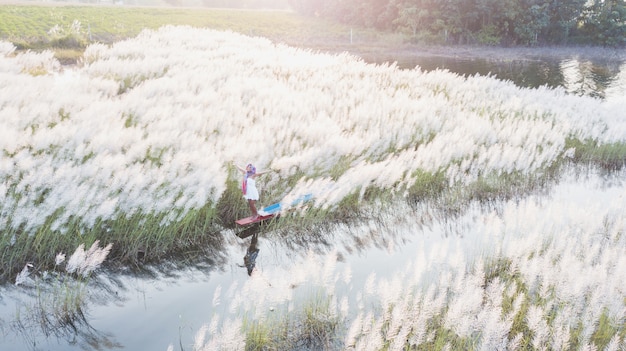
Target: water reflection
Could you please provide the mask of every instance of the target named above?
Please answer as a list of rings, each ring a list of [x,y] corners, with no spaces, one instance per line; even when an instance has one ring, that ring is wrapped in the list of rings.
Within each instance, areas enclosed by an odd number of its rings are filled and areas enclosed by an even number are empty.
[[[249,276],[251,276],[254,270],[256,264],[256,260],[259,252],[260,251],[257,245],[258,243],[258,233],[254,233],[251,239],[250,244],[243,259],[244,264],[240,267],[245,267]]]
[[[48,319],[49,316],[31,314],[24,316],[13,324],[11,328],[15,333],[17,343],[18,338],[23,340],[25,345],[30,345],[29,350],[49,350],[49,343],[55,338],[60,341],[65,340],[70,345],[79,349],[86,350],[102,350],[123,349],[124,345],[117,341],[112,333],[108,333],[98,330],[91,325],[88,317],[81,313],[78,314],[64,322],[54,321]],[[45,334],[45,338],[41,338],[39,333]]]
[[[433,202],[426,201],[410,205],[400,202],[371,209],[347,223],[329,223],[311,228],[299,223],[297,218],[284,218],[280,224],[247,228],[240,232],[224,231],[220,246],[196,250],[160,266],[146,267],[136,274],[121,272],[105,274],[89,283],[89,298],[73,322],[43,329],[37,310],[27,316],[22,313],[18,321],[14,312],[17,304],[32,304],[37,298],[36,289],[9,288],[0,290],[0,329],[0,350],[60,350],[167,349],[168,344],[181,345],[180,349],[190,349],[196,332],[214,316],[219,315],[224,320],[239,314],[246,305],[245,291],[258,283],[266,294],[295,301],[297,292],[306,292],[309,277],[316,275],[327,276],[331,291],[347,297],[347,306],[358,306],[358,287],[366,286],[373,273],[382,279],[405,269],[407,264],[417,262],[423,266],[423,280],[427,282],[437,277],[438,270],[446,264],[444,257],[452,257],[458,248],[468,257],[491,254],[495,246],[493,241],[501,231],[482,222],[501,215],[502,205],[520,198],[489,202],[473,202],[453,216]],[[595,173],[586,176],[582,171],[570,185],[554,187],[573,201],[586,201],[598,192],[600,198],[611,191],[610,186],[623,183],[623,173],[613,176]],[[268,297],[258,296],[251,308],[262,313],[264,308],[274,308],[278,303]],[[330,266],[329,274],[323,270],[323,265],[308,264],[324,260],[330,254],[335,255],[339,267]],[[609,188],[595,189],[584,177],[603,178],[594,182],[605,184]],[[494,230],[493,235],[482,235],[485,229]],[[549,199],[548,194],[535,195],[539,198]],[[262,265],[256,263],[262,250]],[[304,273],[304,278],[295,275]]]
[[[623,99],[624,96],[626,96],[626,63],[622,63],[616,74],[612,84],[606,88],[606,96],[612,98],[619,99]]]
[[[605,98],[607,95],[607,90],[609,90],[614,86],[625,85],[619,80],[620,74],[624,65],[614,62],[595,63],[589,60],[568,59],[560,62],[560,68],[563,73],[563,85],[567,92],[576,95],[581,96],[586,95],[599,98]]]
[[[85,350],[99,350],[120,349],[124,347],[115,337],[114,333],[104,331],[94,327],[89,312],[91,304],[100,303],[105,299],[107,303],[120,304],[124,303],[120,295],[116,293],[114,280],[93,279],[87,287],[87,282],[74,280],[69,277],[54,276],[45,278],[37,277],[30,282],[29,286],[13,287],[7,287],[1,290],[2,302],[0,309],[0,323],[3,341],[0,345],[4,351],[6,345],[10,345],[10,350],[49,350],[74,348]],[[1,313],[13,310],[14,314]]]
[[[178,285],[183,286],[193,275],[202,274],[198,280],[208,281],[211,275],[224,270],[231,258],[226,249],[225,240],[211,239],[211,244],[201,248],[192,248],[156,265],[146,264],[131,268],[127,267],[119,269],[111,266],[85,281],[77,280],[73,276],[49,273],[34,275],[27,285],[0,287],[0,350],[22,351],[39,350],[110,350],[128,348],[128,338],[124,340],[120,325],[127,329],[133,326],[153,323],[148,320],[142,320],[140,312],[123,317],[121,311],[132,311],[131,304],[139,302],[139,311],[147,309],[150,297],[146,296],[152,289],[151,284],[165,284],[170,287]],[[102,320],[107,320],[107,314],[112,314],[112,323],[101,324]],[[132,349],[141,349],[141,343],[133,344]]]
[[[536,88],[542,86],[547,86],[553,88],[562,87],[569,93],[581,96],[589,96],[603,99],[623,97],[626,92],[626,64],[621,58],[592,60],[588,59],[580,59],[575,56],[564,59],[557,59],[552,57],[527,59],[464,58],[445,56],[388,56],[381,55],[363,58],[368,62],[375,63],[396,62],[399,68],[412,69],[418,66],[425,71],[430,71],[438,69],[445,69],[463,76],[481,75],[485,76],[490,75],[498,79],[511,81],[518,86],[526,88]]]

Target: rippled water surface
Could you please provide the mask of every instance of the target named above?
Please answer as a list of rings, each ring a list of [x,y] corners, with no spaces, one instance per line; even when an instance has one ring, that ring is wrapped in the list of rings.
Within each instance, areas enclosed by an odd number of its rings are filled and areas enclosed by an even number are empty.
[[[224,232],[226,262],[217,265],[207,257],[194,257],[186,263],[166,265],[138,274],[102,274],[89,285],[90,304],[86,307],[84,323],[51,330],[39,328],[37,313],[30,308],[38,298],[36,289],[2,287],[0,308],[2,339],[0,350],[67,350],[96,349],[164,350],[170,345],[191,349],[195,333],[214,316],[219,315],[224,320],[241,316],[241,309],[233,309],[234,300],[242,298],[237,293],[253,281],[266,293],[249,296],[250,301],[237,301],[238,305],[252,304],[263,313],[281,309],[315,295],[318,287],[308,281],[320,280],[319,284],[346,298],[349,306],[348,314],[354,314],[362,296],[368,290],[368,279],[391,277],[408,266],[423,265],[422,280],[425,286],[437,276],[437,272],[450,264],[451,257],[465,257],[468,261],[493,256],[494,243],[507,239],[484,234],[485,222],[502,215],[503,210],[515,211],[518,199],[488,204],[471,204],[456,216],[444,216],[426,203],[416,208],[398,204],[391,212],[338,227],[327,233],[296,233],[300,238],[282,237],[275,232],[262,230],[247,233],[230,231]],[[574,209],[593,208],[625,196],[624,174],[606,176],[594,171],[586,171],[581,174],[571,173],[545,193],[532,195],[525,200],[548,208],[553,203],[564,203]],[[257,253],[253,277],[248,276],[244,258],[256,236]],[[332,272],[330,280],[316,275],[320,270]],[[285,290],[291,297],[274,299],[268,296],[285,294]],[[22,322],[31,321],[30,325],[16,324],[18,314]],[[328,265],[329,258],[339,258]],[[285,282],[294,284],[285,289]]]
[[[586,95],[605,99],[616,98],[623,98],[626,94],[626,64],[622,59],[611,57],[594,60],[576,57],[570,57],[563,59],[551,58],[517,59],[464,58],[445,56],[419,56],[404,56],[399,58],[375,57],[368,60],[374,62],[397,62],[399,67],[410,69],[417,67],[427,71],[438,69],[445,69],[461,75],[490,75],[503,80],[509,80],[521,87],[534,88],[545,85],[554,88],[560,87],[572,94],[581,96]]]

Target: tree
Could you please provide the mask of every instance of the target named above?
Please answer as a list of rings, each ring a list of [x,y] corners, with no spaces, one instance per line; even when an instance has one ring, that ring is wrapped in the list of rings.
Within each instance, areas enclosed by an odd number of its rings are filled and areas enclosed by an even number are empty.
[[[400,30],[407,28],[409,29],[413,36],[416,36],[418,27],[420,23],[418,13],[419,9],[415,6],[407,6],[406,4],[402,4],[398,10],[398,17],[394,22]]]
[[[400,30],[411,32],[414,37],[419,33],[417,31],[424,32],[428,35],[436,34],[438,26],[440,26],[437,21],[440,17],[438,3],[432,0],[405,0],[399,1],[396,5],[397,11],[397,16],[393,24]]]
[[[548,7],[549,23],[545,30],[544,37],[547,38],[550,43],[567,44],[572,33],[576,31],[580,19],[584,11],[586,0],[550,0]]]
[[[622,46],[626,44],[626,5],[624,0],[608,0],[602,1],[596,0],[593,4],[587,8],[585,12],[583,30],[591,40],[596,43],[607,46]]]
[[[356,9],[362,20],[362,24],[368,27],[373,27],[379,29],[384,29],[387,25],[381,21],[381,17],[384,18],[384,14],[386,13],[386,9],[389,3],[389,0],[363,0],[356,5]]]
[[[470,0],[443,0],[438,3],[440,16],[443,22],[444,33],[447,41],[460,44],[469,43],[473,42],[474,32],[477,23],[480,17],[477,11],[475,11],[475,3]]]
[[[318,16],[322,13],[326,6],[326,0],[288,0],[289,5],[297,12],[304,15],[311,16]]]
[[[305,15],[317,16],[349,24],[384,30],[400,30],[420,39],[437,40],[457,44],[473,43],[507,45],[565,44],[574,39],[596,44],[616,46],[626,45],[626,0],[286,0],[298,12]]]
[[[522,12],[520,12],[518,17],[515,21],[514,33],[516,34],[519,43],[525,45],[536,45],[539,40],[539,34],[549,25],[548,7],[548,3],[540,0],[521,0]]]

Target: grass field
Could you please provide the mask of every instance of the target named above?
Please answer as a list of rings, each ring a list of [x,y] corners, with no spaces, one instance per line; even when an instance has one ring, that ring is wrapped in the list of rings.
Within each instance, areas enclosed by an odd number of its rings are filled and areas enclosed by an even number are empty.
[[[481,57],[496,60],[533,59],[538,56],[554,58],[560,58],[573,56],[621,60],[626,59],[626,51],[597,47],[520,47],[514,48],[459,46],[440,46],[408,44],[409,38],[400,33],[389,33],[338,24],[315,18],[304,17],[290,11],[272,10],[246,10],[230,9],[143,7],[119,6],[6,4],[0,6],[0,39],[12,42],[19,51],[52,49],[60,63],[74,63],[82,54],[86,46],[95,42],[108,44],[137,35],[144,28],[154,29],[167,25],[183,25],[221,30],[229,30],[247,35],[265,37],[275,42],[322,51],[337,52],[347,51],[366,58],[370,55],[393,52],[395,56],[406,55]]]
[[[223,9],[179,8],[118,7],[110,6],[53,6],[5,5],[0,7],[0,40],[10,41],[20,50],[33,50],[52,49],[57,57],[63,62],[77,58],[88,44],[98,42],[107,44],[137,35],[143,28],[155,29],[165,25],[183,25],[221,30],[229,30],[248,35],[266,37],[276,42],[281,42],[295,46],[307,46],[325,48],[350,44],[351,39],[357,38],[362,41],[377,42],[380,35],[372,31],[348,27],[317,19],[303,17],[288,11],[240,10]]]

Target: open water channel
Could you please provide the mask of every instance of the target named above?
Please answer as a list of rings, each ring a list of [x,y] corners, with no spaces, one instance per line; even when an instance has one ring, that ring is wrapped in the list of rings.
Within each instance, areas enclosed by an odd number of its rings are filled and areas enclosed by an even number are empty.
[[[42,350],[166,350],[170,345],[175,350],[191,350],[196,332],[218,315],[222,322],[246,309],[251,314],[292,308],[297,299],[306,299],[322,289],[346,297],[348,313],[353,313],[356,305],[364,303],[363,292],[374,278],[391,279],[411,262],[422,260],[426,265],[423,281],[427,282],[436,275],[441,263],[437,257],[448,257],[461,254],[469,258],[488,255],[494,249],[493,239],[474,229],[487,219],[520,199],[489,204],[472,204],[455,217],[442,216],[426,203],[417,208],[399,205],[391,211],[347,225],[334,227],[330,232],[310,234],[294,233],[294,237],[284,236],[261,230],[254,232],[223,231],[224,245],[218,249],[220,254],[201,253],[157,267],[147,268],[141,273],[108,273],[102,270],[88,285],[89,304],[84,308],[84,319],[73,324],[47,326],[35,307],[42,294],[36,287],[6,285],[0,288],[0,351]],[[626,89],[626,63],[618,60],[586,60],[574,56],[564,59],[498,60],[421,55],[417,57],[403,57],[396,60],[402,68],[412,68],[418,65],[425,70],[445,69],[465,75],[490,74],[524,87],[547,85],[564,89],[572,94],[593,96],[603,99],[624,98]],[[562,180],[549,186],[545,193],[528,195],[539,203],[566,202],[577,208],[600,205],[626,193],[624,173],[606,174],[588,169],[582,173],[572,172],[564,176]],[[265,293],[251,296],[237,293],[252,286]],[[254,283],[248,273],[252,260],[257,277]],[[389,58],[376,58],[383,62]]]

